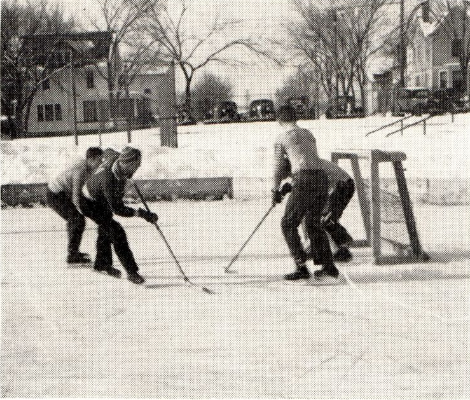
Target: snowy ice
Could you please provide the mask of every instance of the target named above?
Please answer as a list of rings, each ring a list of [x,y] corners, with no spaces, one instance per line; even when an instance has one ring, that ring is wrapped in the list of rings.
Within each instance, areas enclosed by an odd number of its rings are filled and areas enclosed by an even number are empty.
[[[48,208],[9,208],[1,211],[2,310],[1,379],[2,397],[260,398],[455,399],[469,398],[470,355],[469,344],[470,235],[468,206],[413,205],[422,246],[431,256],[431,262],[390,266],[373,264],[370,249],[353,249],[354,261],[337,266],[344,273],[338,285],[328,286],[283,282],[281,275],[294,269],[279,227],[284,206],[276,207],[233,265],[236,274],[224,274],[224,269],[271,204],[267,197],[243,201],[239,199],[210,202],[181,201],[152,203],[149,207],[160,215],[159,223],[187,275],[198,285],[204,285],[217,293],[211,296],[184,282],[155,228],[139,218],[117,218],[124,226],[147,287],[95,273],[89,268],[73,268],[65,265],[66,234],[64,221]],[[144,151],[143,167],[138,177],[234,176],[242,179],[270,178],[272,143],[278,129],[275,123],[180,127],[179,149],[160,148],[158,130],[133,132],[133,143]],[[468,115],[457,115],[453,125],[449,116],[438,117],[424,137],[419,128],[385,139],[383,134],[365,139],[364,134],[385,121],[373,116],[363,120],[307,121],[299,123],[314,130],[321,156],[327,157],[336,148],[381,148],[406,151],[407,176],[468,178]],[[89,145],[98,145],[97,136],[80,136],[78,149],[71,138],[31,139],[2,142],[2,182],[44,182],[74,157],[81,156]],[[357,205],[351,204],[342,220],[355,237],[362,235]],[[88,220],[81,249],[94,255],[96,226]],[[126,145],[126,132],[103,135],[103,146],[119,149]],[[113,265],[122,269],[116,258]]]

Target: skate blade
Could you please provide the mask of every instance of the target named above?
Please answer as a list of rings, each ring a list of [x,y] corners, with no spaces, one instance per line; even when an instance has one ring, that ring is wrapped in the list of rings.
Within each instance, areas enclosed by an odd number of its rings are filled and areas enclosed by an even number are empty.
[[[122,275],[123,274],[116,276],[118,275],[113,275],[109,274],[105,271],[99,271],[93,268],[93,271],[99,274],[104,275],[108,277],[114,278],[116,279],[120,279]]]
[[[90,261],[91,262],[81,263],[67,263],[67,268],[70,269],[88,269],[93,267],[93,263]]]
[[[346,284],[346,280],[341,275],[336,278],[328,276],[326,277],[322,277],[321,279],[317,279],[312,276],[311,278],[305,281],[305,284],[309,286],[327,286],[342,285]]]

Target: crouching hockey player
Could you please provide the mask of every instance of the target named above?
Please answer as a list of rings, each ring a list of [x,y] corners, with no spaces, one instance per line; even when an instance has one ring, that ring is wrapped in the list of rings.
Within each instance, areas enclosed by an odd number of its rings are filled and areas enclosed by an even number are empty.
[[[285,131],[277,137],[275,144],[273,204],[280,203],[283,196],[279,188],[282,180],[292,174],[292,192],[287,202],[285,212],[281,224],[284,236],[297,268],[295,272],[285,275],[285,280],[309,279],[310,273],[306,265],[307,255],[301,243],[298,228],[305,216],[308,235],[315,249],[320,255],[323,266],[320,270],[314,271],[315,279],[322,280],[329,276],[336,278],[340,274],[334,263],[327,235],[321,223],[321,213],[326,203],[328,195],[328,178],[320,163],[317,151],[315,138],[311,132],[298,126],[296,122],[296,112],[291,106],[281,106],[278,113],[278,121]]]
[[[126,234],[121,224],[113,219],[113,214],[124,217],[131,217],[138,216],[149,222],[155,222],[159,219],[156,214],[145,210],[128,207],[123,203],[123,196],[127,180],[133,176],[141,164],[141,152],[137,149],[126,146],[114,162],[110,160],[102,164],[95,174],[90,177],[83,188],[84,196],[82,208],[85,215],[97,223],[98,227],[98,234],[96,246],[96,257],[94,265],[95,270],[119,278],[121,274],[120,270],[113,268],[112,251],[112,244],[116,254],[127,273],[130,281],[140,285],[146,281],[138,272],[138,267],[128,243]]]
[[[346,262],[352,260],[352,255],[348,247],[353,239],[346,229],[340,224],[339,220],[354,194],[355,190],[355,186],[354,181],[347,172],[335,163],[320,158],[321,168],[327,173],[329,184],[329,196],[325,207],[322,212],[321,223],[330,236],[337,249],[334,255],[334,260]],[[314,247],[312,250],[315,264],[321,264],[321,256]],[[304,237],[308,237],[305,220],[303,224]],[[310,253],[310,243],[306,246],[306,251]]]
[[[48,183],[46,197],[48,206],[52,209],[65,220],[67,221],[68,241],[68,248],[67,263],[87,263],[91,261],[90,256],[85,253],[81,253],[79,249],[85,227],[85,218],[80,206],[82,194],[82,189],[87,179],[96,171],[102,160],[102,150],[97,147],[91,147],[87,150],[85,160],[80,160]]]

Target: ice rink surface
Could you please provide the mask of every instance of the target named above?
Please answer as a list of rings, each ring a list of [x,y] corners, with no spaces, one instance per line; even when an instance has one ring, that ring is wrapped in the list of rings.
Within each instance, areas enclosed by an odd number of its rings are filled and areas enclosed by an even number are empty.
[[[294,269],[279,229],[283,206],[276,207],[233,266],[237,273],[228,275],[223,270],[270,205],[268,199],[245,201],[194,202],[186,201],[152,203],[150,207],[159,214],[161,227],[190,279],[217,292],[212,296],[185,284],[155,228],[139,219],[119,219],[126,229],[130,243],[147,283],[146,287],[96,273],[89,268],[72,268],[65,264],[66,235],[64,222],[47,208],[3,209],[1,226],[2,276],[2,317],[1,368],[3,397],[90,397],[295,398],[454,399],[469,398],[470,354],[469,348],[470,246],[468,206],[446,207],[414,204],[422,244],[432,257],[429,263],[388,266],[374,266],[368,249],[353,249],[354,259],[350,264],[337,264],[350,280],[343,276],[338,285],[328,286],[282,282],[281,275]],[[89,220],[81,249],[94,254],[95,226]],[[355,234],[357,219],[345,212],[344,223]]]

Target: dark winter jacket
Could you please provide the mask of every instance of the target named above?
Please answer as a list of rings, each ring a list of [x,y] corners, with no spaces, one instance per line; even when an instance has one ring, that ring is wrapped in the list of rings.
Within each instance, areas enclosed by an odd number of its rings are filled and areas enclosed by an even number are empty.
[[[105,167],[102,166],[90,177],[86,183],[84,193],[86,197],[97,202],[102,209],[109,210],[110,213],[125,217],[131,217],[135,215],[135,211],[133,208],[125,206],[123,199],[127,179],[120,177],[115,168]]]

